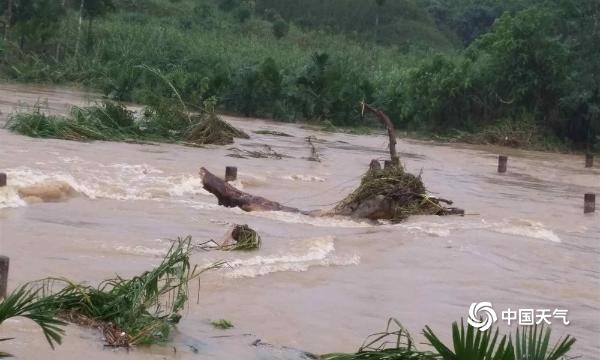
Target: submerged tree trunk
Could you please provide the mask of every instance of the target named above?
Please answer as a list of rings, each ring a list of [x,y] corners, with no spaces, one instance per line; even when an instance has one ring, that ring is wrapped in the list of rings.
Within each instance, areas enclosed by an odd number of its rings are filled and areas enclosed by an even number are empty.
[[[13,0],[7,0],[6,19],[4,36],[4,40],[7,41],[9,36],[10,29],[10,25],[12,20],[12,14]]]
[[[238,207],[247,212],[256,211],[281,211],[298,213],[302,211],[295,208],[285,206],[273,201],[271,201],[262,197],[256,196],[240,191],[220,178],[216,176],[203,167],[200,172],[204,189],[216,196],[218,200],[218,204],[227,207]]]

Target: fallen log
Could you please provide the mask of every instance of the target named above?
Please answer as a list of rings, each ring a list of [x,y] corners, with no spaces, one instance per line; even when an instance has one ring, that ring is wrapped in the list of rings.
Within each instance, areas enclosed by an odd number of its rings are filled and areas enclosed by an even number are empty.
[[[247,212],[256,211],[280,211],[298,213],[303,212],[298,209],[286,206],[259,196],[255,196],[244,192],[237,189],[220,178],[210,172],[206,168],[202,167],[200,173],[204,189],[216,196],[218,200],[218,204],[227,207],[238,207]]]

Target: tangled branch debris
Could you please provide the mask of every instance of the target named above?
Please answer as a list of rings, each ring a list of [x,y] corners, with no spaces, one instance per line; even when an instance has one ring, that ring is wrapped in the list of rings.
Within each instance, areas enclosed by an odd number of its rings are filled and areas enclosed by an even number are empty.
[[[192,127],[186,138],[187,141],[201,145],[206,144],[225,145],[234,143],[234,138],[239,138],[248,139],[249,137],[245,132],[234,127],[220,118],[214,113],[208,113],[203,115],[201,119]]]
[[[290,156],[283,154],[279,153],[272,149],[272,147],[266,144],[262,145],[263,150],[247,150],[234,147],[227,149],[233,152],[226,156],[245,159],[249,157],[254,158],[270,158],[278,160],[284,158],[290,158]]]
[[[261,245],[261,238],[256,231],[252,229],[247,225],[234,225],[228,234],[224,242],[220,245],[219,249],[227,251],[242,250],[246,251],[259,249]]]
[[[390,162],[382,170],[378,161],[372,161],[367,172],[363,177],[358,188],[338,204],[333,210],[334,214],[377,220],[382,219],[398,222],[403,220],[412,215],[437,215],[464,214],[463,210],[455,208],[447,208],[441,205],[440,202],[452,203],[451,201],[430,197],[427,193],[420,175],[416,176],[405,171],[396,152],[396,136],[393,124],[387,115],[381,111],[363,102],[363,108],[373,112],[387,128],[389,137]]]
[[[358,188],[338,204],[334,209],[335,214],[375,220],[384,219],[395,221],[401,221],[412,215],[439,215],[462,214],[462,210],[454,208],[446,208],[439,203],[449,201],[428,196],[421,177],[405,172],[403,168],[393,166],[383,169],[372,166],[364,175]]]
[[[311,147],[311,156],[307,159],[310,161],[320,162],[320,156],[318,150],[313,141],[315,139],[311,136],[310,136],[306,138],[306,140]]]

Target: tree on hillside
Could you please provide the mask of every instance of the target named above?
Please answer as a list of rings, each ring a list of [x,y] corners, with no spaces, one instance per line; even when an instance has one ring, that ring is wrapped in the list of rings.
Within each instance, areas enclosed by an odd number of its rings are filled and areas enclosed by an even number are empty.
[[[289,24],[283,19],[279,15],[273,23],[272,28],[274,36],[278,39],[280,39],[284,37],[288,34],[289,30]]]
[[[9,39],[10,28],[14,28],[18,34],[19,44],[22,49],[28,43],[33,42],[44,50],[44,46],[49,38],[54,35],[60,20],[65,13],[63,8],[60,3],[55,0],[6,0],[0,3],[5,16],[5,31],[4,35],[7,40]]]
[[[110,11],[114,10],[115,6],[112,0],[80,0],[78,4],[73,4],[79,9],[79,20],[77,40],[76,47],[76,54],[79,49],[82,29],[82,25],[83,19],[88,19],[88,24],[87,34],[88,46],[91,42],[92,36],[92,23],[94,19],[103,15]]]
[[[376,28],[379,24],[379,14],[380,10],[383,6],[385,4],[385,0],[375,0],[376,3],[378,7],[378,10],[376,14],[375,24]]]
[[[471,50],[483,52],[491,62],[493,73],[497,74],[496,89],[500,98],[540,115],[546,126],[556,129],[560,127],[559,110],[560,101],[567,74],[568,64],[567,49],[554,34],[555,23],[551,13],[545,7],[527,9],[515,15],[505,14],[498,20],[490,33],[484,35],[476,42]]]
[[[7,0],[6,2],[5,11],[4,22],[5,20],[5,24],[4,41],[8,40],[8,38],[12,16],[13,0]]]

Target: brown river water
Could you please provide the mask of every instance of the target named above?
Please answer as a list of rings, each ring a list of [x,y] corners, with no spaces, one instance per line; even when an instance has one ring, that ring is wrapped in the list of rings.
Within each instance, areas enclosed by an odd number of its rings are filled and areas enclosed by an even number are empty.
[[[38,329],[25,319],[8,320],[0,328],[0,337],[15,337],[0,347],[24,359],[303,359],[299,349],[315,353],[356,350],[368,334],[384,329],[388,317],[395,317],[422,343],[421,329],[427,324],[448,341],[452,322],[468,315],[469,304],[489,300],[498,314],[505,309],[567,309],[570,326],[553,319],[553,336],[572,334],[577,338],[573,353],[587,359],[600,359],[600,213],[583,215],[583,193],[600,193],[600,168],[585,169],[583,156],[404,140],[398,141],[403,163],[410,172],[421,172],[428,189],[435,195],[451,199],[468,213],[463,217],[414,217],[401,224],[375,224],[343,218],[318,218],[286,213],[249,213],[217,206],[215,198],[203,190],[197,173],[201,165],[220,175],[228,164],[239,168],[238,188],[305,210],[328,209],[356,187],[372,158],[386,159],[386,136],[325,133],[262,120],[225,117],[228,121],[252,134],[249,140],[236,140],[235,148],[257,150],[267,144],[290,159],[241,159],[228,157],[230,146],[195,148],[173,145],[146,145],[104,142],[85,143],[29,138],[0,129],[0,171],[8,173],[8,187],[0,189],[0,253],[11,258],[9,290],[29,280],[54,276],[95,284],[116,274],[129,277],[155,266],[170,246],[170,239],[190,235],[198,242],[222,238],[231,223],[248,224],[262,234],[263,246],[257,253],[197,252],[191,260],[203,266],[223,258],[232,266],[202,276],[199,300],[195,301],[197,287],[170,344],[164,346],[140,347],[128,351],[103,348],[101,334],[70,324],[63,345],[52,352]],[[64,89],[4,84],[0,85],[0,128],[9,114],[40,101],[48,111],[59,113],[94,100],[93,94]],[[65,201],[27,204],[17,196],[17,189],[33,185],[44,187],[57,181],[69,184],[77,194]],[[304,137],[316,135],[323,162],[306,161],[310,151]],[[226,331],[212,329],[210,319],[228,318],[236,327]],[[509,171],[501,175],[496,173],[498,153],[509,154]],[[254,129],[289,132],[294,138],[253,134]],[[260,346],[250,345],[261,338]]]

